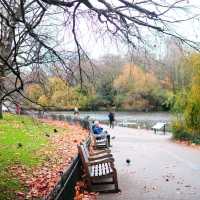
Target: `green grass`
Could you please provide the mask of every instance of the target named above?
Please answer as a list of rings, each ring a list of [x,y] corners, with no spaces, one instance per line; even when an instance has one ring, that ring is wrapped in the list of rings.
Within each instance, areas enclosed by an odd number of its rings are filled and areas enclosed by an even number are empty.
[[[0,200],[14,199],[12,190],[13,191],[17,190],[23,187],[16,178],[12,177],[9,173],[8,168],[13,165],[17,164],[24,165],[30,167],[40,164],[44,159],[42,156],[37,154],[37,151],[43,147],[48,146],[48,137],[45,136],[45,132],[49,134],[53,133],[53,127],[42,123],[32,118],[25,116],[19,116],[8,114],[6,114],[3,120],[0,120]]]

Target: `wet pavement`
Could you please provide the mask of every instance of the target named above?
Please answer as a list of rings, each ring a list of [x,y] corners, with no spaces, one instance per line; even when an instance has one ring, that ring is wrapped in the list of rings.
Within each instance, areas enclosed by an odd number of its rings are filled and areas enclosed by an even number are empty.
[[[115,158],[115,165],[117,169],[119,186],[122,192],[115,194],[101,194],[98,196],[98,200],[171,200],[200,200],[200,149],[179,144],[173,142],[170,135],[156,135],[151,131],[136,129],[116,127],[112,130],[106,127],[115,139],[112,139],[112,152]],[[128,159],[130,160],[130,165],[125,161]]]

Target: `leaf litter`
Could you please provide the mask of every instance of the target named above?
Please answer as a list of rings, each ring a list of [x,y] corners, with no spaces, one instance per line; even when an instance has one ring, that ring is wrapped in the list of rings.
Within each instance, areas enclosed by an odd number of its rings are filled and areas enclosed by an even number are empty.
[[[31,168],[23,165],[17,164],[13,166],[9,169],[12,175],[16,176],[19,180],[27,189],[27,191],[17,191],[16,194],[19,199],[24,199],[43,198],[47,196],[52,190],[60,179],[60,176],[69,166],[72,163],[73,159],[77,153],[77,144],[84,140],[88,136],[88,132],[81,127],[77,125],[71,125],[66,122],[50,120],[41,120],[42,122],[58,127],[56,132],[52,129],[53,134],[51,133],[48,138],[49,142],[48,146],[49,147],[45,146],[36,153],[39,157],[40,155],[44,158],[44,162],[41,165]],[[84,200],[89,199],[90,194],[85,191],[85,198],[82,194],[83,199],[79,198],[77,199]],[[59,128],[63,129],[62,133],[63,134],[59,133]],[[95,198],[91,198],[92,200]]]

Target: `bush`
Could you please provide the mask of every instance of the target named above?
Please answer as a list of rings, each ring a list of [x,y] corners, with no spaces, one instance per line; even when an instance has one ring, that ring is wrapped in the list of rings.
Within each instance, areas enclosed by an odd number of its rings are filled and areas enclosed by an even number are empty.
[[[173,129],[172,129],[174,136],[174,138],[181,139],[191,140],[191,142],[198,144],[200,144],[200,54],[192,54],[188,59],[188,65],[191,72],[191,79],[186,87],[185,87],[175,94],[174,103],[172,111],[173,111],[176,117],[177,121],[173,123]]]
[[[191,130],[189,130],[186,126],[185,124],[184,126],[184,121],[176,120],[177,121],[173,121],[172,125],[172,129],[173,137],[174,139],[186,141],[190,141],[191,143],[200,144],[200,136],[198,135],[193,135]]]
[[[199,144],[200,144],[200,137],[198,136],[194,136],[192,139],[192,143]]]
[[[200,93],[200,87],[197,88],[199,88],[198,90],[194,90],[194,86],[193,86],[191,91],[188,96],[188,103],[184,112],[184,117],[188,128],[190,128],[194,136],[196,135],[196,136],[200,137]]]
[[[188,132],[186,128],[183,124],[185,123],[180,121],[175,121],[173,122],[172,123],[172,131],[174,139],[185,140],[192,140],[192,135]]]

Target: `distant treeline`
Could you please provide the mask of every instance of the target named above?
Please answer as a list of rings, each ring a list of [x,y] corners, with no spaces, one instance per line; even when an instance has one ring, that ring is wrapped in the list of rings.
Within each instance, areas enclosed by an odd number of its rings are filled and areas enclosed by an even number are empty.
[[[153,71],[146,71],[137,65],[129,64],[125,64],[118,73],[114,74],[111,72],[106,72],[101,77],[97,79],[96,85],[89,84],[81,90],[80,85],[71,85],[59,77],[55,76],[51,76],[46,79],[45,84],[33,83],[26,86],[26,96],[38,104],[33,104],[26,100],[26,106],[29,106],[38,108],[42,106],[49,107],[49,109],[59,109],[70,110],[76,107],[83,110],[104,110],[113,107],[118,110],[164,110],[168,109],[168,105],[165,103],[168,97],[167,94],[171,91],[170,87],[170,83],[168,79],[162,80],[162,81],[158,79]]]

